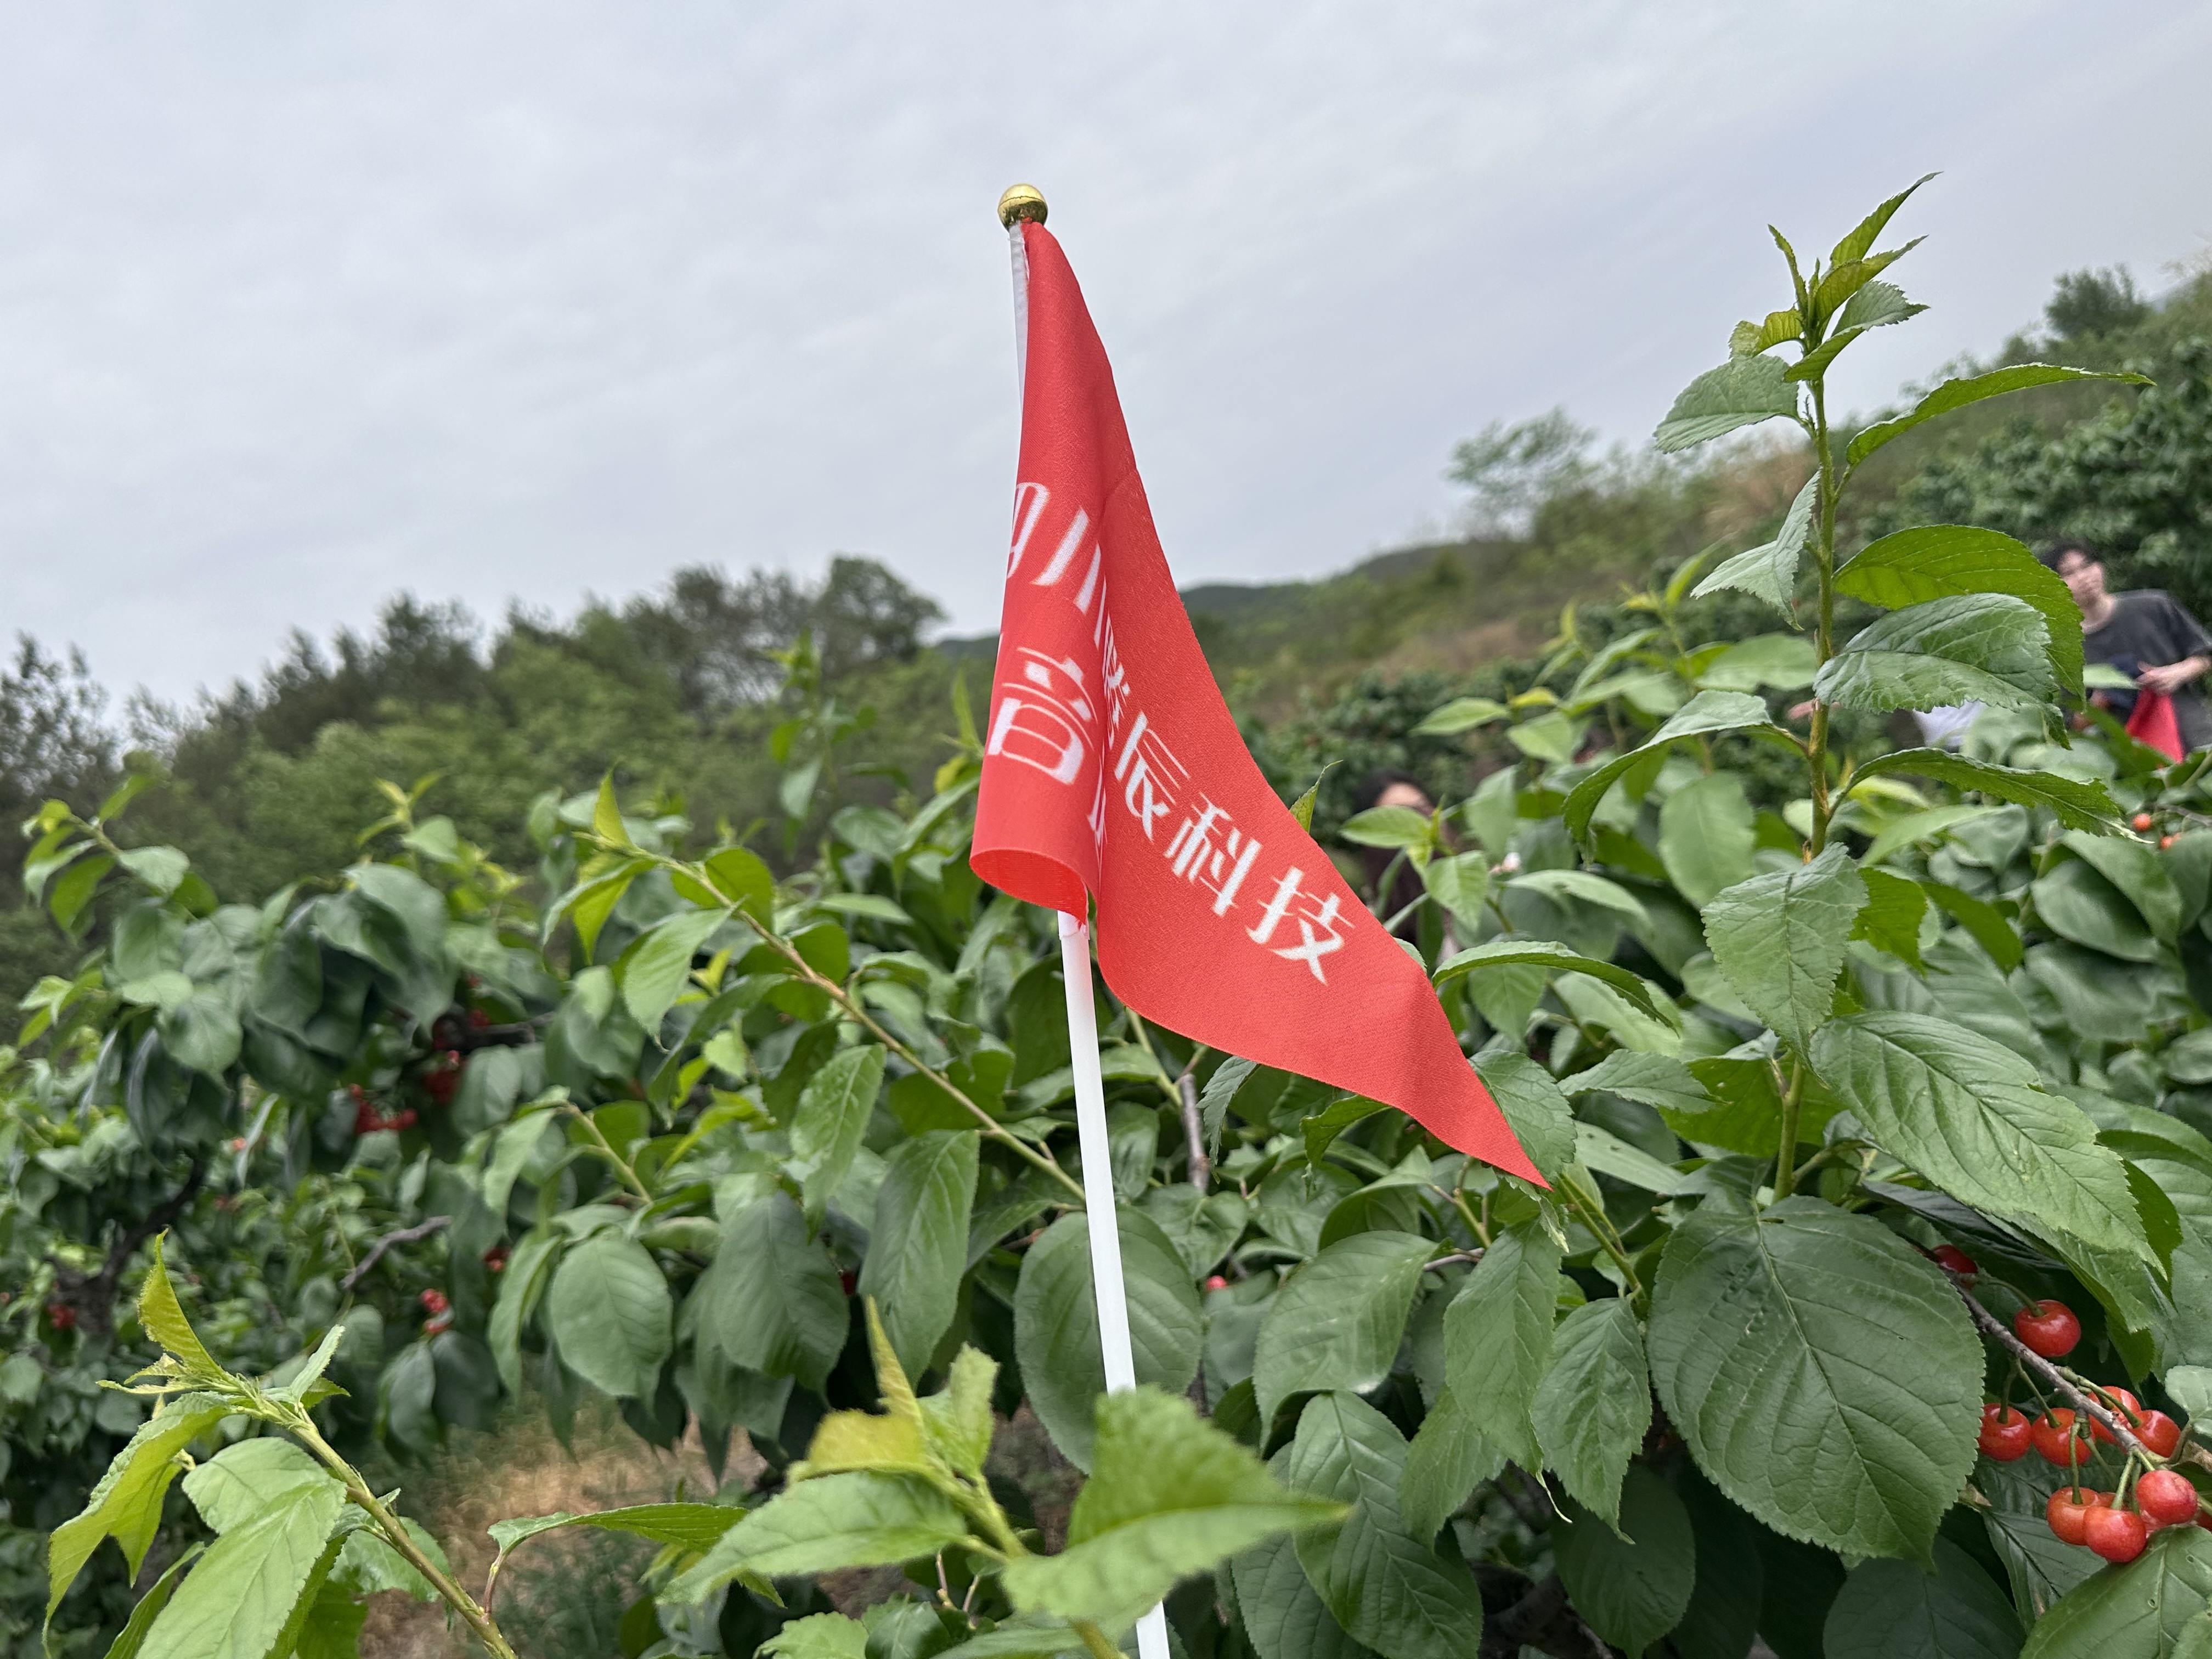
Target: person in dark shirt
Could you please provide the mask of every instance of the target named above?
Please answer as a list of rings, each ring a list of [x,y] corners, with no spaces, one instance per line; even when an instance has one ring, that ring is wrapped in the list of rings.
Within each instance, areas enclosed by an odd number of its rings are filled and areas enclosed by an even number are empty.
[[[2130,674],[2142,690],[2160,692],[2171,699],[2182,743],[2189,751],[2212,746],[2212,711],[2198,683],[2212,666],[2212,637],[2199,621],[2164,591],[2143,590],[2112,593],[2106,587],[2105,568],[2095,550],[2082,542],[2065,540],[2042,555],[2044,562],[2063,579],[2082,615],[2084,654],[2087,661],[2112,665]]]

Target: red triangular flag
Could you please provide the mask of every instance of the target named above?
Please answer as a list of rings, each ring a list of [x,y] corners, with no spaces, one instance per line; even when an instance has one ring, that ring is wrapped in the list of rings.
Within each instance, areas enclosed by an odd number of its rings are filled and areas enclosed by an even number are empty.
[[[2176,762],[2183,758],[2185,751],[2172,699],[2165,694],[2145,690],[2137,693],[2135,707],[2124,729],[2137,740]]]
[[[1099,964],[1111,989],[1145,1017],[1224,1051],[1316,1079],[1402,1109],[1446,1143],[1520,1176],[1540,1178],[1463,1054],[1426,975],[1370,914],[1262,778],[1222,700],[1176,590],[1154,531],[1106,356],[1061,248],[1041,224],[1019,223],[1014,242],[1024,367],[1023,430],[1013,528],[971,864],[981,878],[1022,899],[1079,916],[1095,896]]]

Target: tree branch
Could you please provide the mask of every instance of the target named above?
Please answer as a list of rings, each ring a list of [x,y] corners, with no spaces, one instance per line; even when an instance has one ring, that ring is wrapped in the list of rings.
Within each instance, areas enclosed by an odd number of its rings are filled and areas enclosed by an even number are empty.
[[[1206,1153],[1196,1083],[1191,1067],[1187,1066],[1176,1080],[1188,1155],[1188,1182],[1203,1194],[1210,1186],[1211,1164]]]
[[[89,1276],[58,1261],[52,1263],[61,1299],[77,1311],[80,1328],[86,1337],[111,1341],[113,1334],[113,1304],[122,1274],[137,1249],[149,1239],[173,1225],[198,1195],[205,1176],[205,1164],[196,1156],[178,1193],[151,1209],[112,1243],[100,1271]]]
[[[396,1246],[422,1241],[442,1231],[450,1224],[451,1217],[440,1215],[432,1217],[414,1226],[392,1231],[375,1240],[366,1256],[340,1282],[340,1293],[349,1293],[376,1266],[388,1251]]]

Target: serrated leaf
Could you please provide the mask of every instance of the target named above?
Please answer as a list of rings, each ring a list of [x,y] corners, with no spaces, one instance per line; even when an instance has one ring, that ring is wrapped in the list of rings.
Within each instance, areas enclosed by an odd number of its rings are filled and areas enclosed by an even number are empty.
[[[1407,1451],[1400,1486],[1401,1512],[1406,1530],[1417,1540],[1432,1541],[1446,1520],[1466,1501],[1478,1483],[1495,1478],[1506,1463],[1505,1453],[1485,1438],[1447,1384],[1425,1415]]]
[[[1662,453],[1679,452],[1741,428],[1779,416],[1794,416],[1797,411],[1797,391],[1785,378],[1785,366],[1778,359],[1762,355],[1735,356],[1727,362],[1700,375],[1680,393],[1653,437]]]
[[[801,1182],[808,1223],[817,1225],[830,1199],[848,1174],[881,1090],[886,1055],[883,1048],[870,1042],[840,1050],[816,1072],[802,1089],[790,1129],[791,1158],[788,1168]]]
[[[964,1517],[949,1498],[920,1476],[853,1471],[795,1484],[726,1530],[702,1559],[669,1585],[661,1599],[680,1605],[697,1605],[741,1574],[775,1577],[851,1567],[890,1565],[931,1555],[961,1541],[968,1532]]]
[[[953,1468],[973,1478],[981,1478],[996,1426],[991,1403],[998,1363],[975,1348],[963,1346],[952,1363],[945,1389],[920,1401],[924,1437],[932,1454]]]
[[[718,909],[684,909],[663,919],[626,946],[615,965],[626,1009],[648,1036],[658,1033],[665,1016],[690,981],[694,959],[708,937],[728,920],[728,912]]]
[[[1630,969],[1577,953],[1554,942],[1507,935],[1455,954],[1435,970],[1434,980],[1439,987],[1462,975],[1480,969],[1517,965],[1541,968],[1551,973],[1569,972],[1587,975],[1612,986],[1647,1014],[1658,1015],[1649,986]]]
[[[2125,1566],[2106,1566],[2062,1598],[2032,1629],[2020,1659],[2164,1659],[2180,1651],[2177,1645],[2186,1627],[2203,1615],[2212,1594],[2212,1534],[2195,1527],[2179,1527],[2154,1532],[2142,1556]]]
[[[1858,872],[1868,895],[1867,903],[1851,924],[1850,937],[1870,944],[1919,969],[1923,965],[1918,941],[1921,925],[1927,910],[1928,895],[1918,883],[1880,868]]]
[[[1590,817],[1606,793],[1632,766],[1680,738],[1721,731],[1771,726],[1765,703],[1760,697],[1741,692],[1707,690],[1699,692],[1658,728],[1644,744],[1607,763],[1578,782],[1563,804],[1562,815],[1569,832],[1578,841],[1587,839]]]
[[[756,1649],[756,1653],[781,1655],[783,1659],[867,1659],[868,1628],[856,1620],[835,1613],[823,1613],[789,1621]]]
[[[1105,1389],[1085,1216],[1071,1212],[1061,1217],[1025,1253],[1014,1297],[1016,1353],[1030,1406],[1061,1452],[1080,1468],[1091,1465],[1097,1398]],[[1204,1324],[1196,1290],[1170,1239],[1142,1212],[1123,1206],[1117,1212],[1135,1380],[1180,1394],[1198,1373]]]
[[[1690,1602],[1695,1581],[1696,1550],[1689,1516],[1680,1498],[1649,1468],[1632,1469],[1620,1497],[1620,1525],[1601,1524],[1595,1516],[1570,1503],[1563,1537],[1555,1533],[1558,1570],[1580,1617],[1600,1636],[1636,1659],[1680,1622]]]
[[[1828,1016],[1855,919],[1868,902],[1866,884],[1842,848],[1832,844],[1809,863],[1784,871],[1754,877],[1717,895],[1704,910],[1705,933],[1715,960],[1745,1004],[1801,1054]]]
[[[672,1304],[665,1280],[648,1250],[615,1230],[598,1232],[565,1253],[554,1273],[546,1296],[547,1326],[566,1365],[602,1391],[618,1398],[650,1398],[658,1386],[660,1368],[671,1351]]]
[[[611,770],[604,776],[595,799],[592,817],[592,827],[595,834],[607,842],[625,848],[633,845],[623,822],[612,783]]]
[[[48,1619],[100,1541],[113,1535],[134,1578],[160,1527],[163,1498],[171,1482],[184,1472],[176,1456],[231,1412],[230,1403],[215,1395],[192,1393],[165,1401],[159,1413],[141,1425],[113,1458],[78,1514],[54,1528],[48,1540],[49,1594],[46,1610]]]
[[[1946,380],[1904,415],[1869,426],[1852,439],[1846,452],[1848,464],[1854,467],[1887,443],[1929,420],[1988,398],[2038,386],[2069,381],[2099,380],[2132,385],[2150,385],[2147,377],[2130,373],[2104,373],[2043,364],[2026,364],[2006,368],[1971,377]]]
[[[2036,1066],[2004,1047],[1946,1019],[1908,1012],[1869,1012],[1833,1022],[1814,1040],[1810,1058],[1823,1080],[1848,1103],[1873,1139],[1964,1204],[2002,1216],[2063,1228],[2095,1248],[2131,1253],[2154,1264],[2120,1158],[2097,1142],[2095,1125],[2070,1101],[2043,1091]]]
[[[285,1438],[261,1436],[236,1443],[185,1474],[182,1489],[210,1527],[220,1534],[248,1522],[281,1497],[298,1487],[326,1485],[341,1491],[337,1482],[303,1449]]]
[[[1477,1430],[1524,1468],[1538,1468],[1542,1461],[1530,1414],[1536,1388],[1551,1359],[1560,1258],[1559,1247],[1540,1224],[1531,1222],[1496,1231],[1481,1260],[1462,1283],[1444,1316],[1448,1384]]]
[[[2002,594],[1974,594],[1932,599],[1882,617],[1862,631],[1822,665],[1815,682],[1816,696],[1832,707],[1881,711],[1930,708],[1976,701],[2000,708],[2034,711],[2050,708],[2057,695],[2048,653],[2049,630],[2039,612],[2027,602]]]
[[[1547,1069],[1522,1052],[1507,1049],[1487,1051],[1476,1056],[1473,1065],[1529,1158],[1548,1182],[1575,1159],[1577,1148],[1576,1125],[1567,1097]]]
[[[192,1545],[168,1566],[138,1600],[125,1624],[108,1648],[104,1659],[137,1659],[149,1631],[168,1603],[186,1571],[197,1563],[207,1547],[203,1543]]]
[[[270,1659],[295,1626],[295,1614],[337,1550],[327,1539],[345,1501],[335,1481],[297,1486],[282,1493],[257,1515],[219,1537],[171,1597],[139,1648],[139,1659]]]
[[[1346,1504],[1295,1495],[1281,1486],[1249,1449],[1198,1417],[1188,1401],[1146,1387],[1100,1399],[1092,1473],[1069,1513],[1066,1548],[1059,1555],[1019,1557],[1003,1570],[1003,1583],[1018,1609],[1118,1627],[1133,1622],[1182,1580],[1271,1536],[1345,1519]]]
[[[1293,1540],[1284,1536],[1262,1544],[1234,1558],[1230,1567],[1239,1615],[1260,1659],[1372,1659],[1372,1650],[1349,1637],[1304,1575]]]
[[[1429,1240],[1396,1231],[1362,1232],[1331,1243],[1284,1284],[1260,1328],[1255,1354],[1254,1385],[1262,1422],[1271,1422],[1279,1406],[1297,1392],[1337,1389],[1362,1392],[1382,1382],[1397,1354],[1423,1265],[1433,1250]]]
[[[1660,811],[1659,856],[1670,880],[1692,905],[1702,907],[1723,890],[1750,878],[1754,869],[1754,817],[1741,777],[1725,770],[1694,779],[1669,793]]]
[[[1855,1566],[1829,1610],[1824,1631],[1825,1659],[2014,1659],[2023,1632],[2007,1596],[1972,1558],[1946,1539],[1937,1539],[1933,1551],[1936,1571],[1931,1574],[1914,1563],[1889,1559],[1868,1560]]]
[[[1398,1494],[1407,1454],[1407,1443],[1386,1418],[1353,1395],[1339,1392],[1316,1395],[1304,1410],[1287,1462],[1287,1481],[1298,1491],[1354,1505],[1352,1516],[1340,1525],[1299,1533],[1295,1540],[1297,1557],[1323,1604],[1347,1635],[1390,1659],[1462,1659],[1480,1643],[1483,1605],[1474,1578],[1462,1562],[1449,1559],[1407,1530],[1401,1520]]]
[[[1867,283],[1845,304],[1837,319],[1838,331],[1856,335],[1871,328],[1899,324],[1923,312],[1929,307],[1911,301],[1897,286],[1879,281]]]
[[[1761,322],[1741,321],[1731,332],[1730,347],[1731,356],[1750,356],[1770,349],[1775,345],[1802,337],[1802,318],[1795,308],[1771,312]]]
[[[732,1366],[772,1377],[791,1377],[818,1392],[845,1344],[848,1328],[847,1304],[835,1261],[806,1224],[799,1205],[781,1191],[772,1191],[727,1218],[714,1260],[686,1299],[684,1315],[703,1363]]]
[[[1811,1198],[1790,1197],[1755,1215],[1708,1197],[1669,1238],[1653,1292],[1647,1342],[1652,1376],[1661,1403],[1704,1470],[1725,1495],[1778,1532],[1853,1554],[1923,1556],[1972,1465],[1983,1376],[1983,1352],[1962,1305],[1941,1273],[1878,1223]]]
[[[1619,1049],[1608,1054],[1595,1066],[1562,1079],[1559,1085],[1566,1093],[1577,1095],[1600,1090],[1663,1110],[1694,1113],[1708,1109],[1713,1104],[1711,1094],[1681,1060],[1668,1056]]]
[[[502,1554],[526,1540],[560,1528],[582,1527],[623,1533],[695,1553],[708,1550],[748,1512],[738,1507],[697,1503],[670,1503],[629,1506],[585,1514],[562,1512],[498,1521],[486,1529]]]
[[[1725,588],[1745,592],[1768,603],[1787,616],[1791,614],[1800,562],[1809,537],[1820,483],[1817,473],[1799,489],[1772,541],[1739,553],[1724,561],[1695,586],[1692,597],[1704,597]]]
[[[876,1301],[898,1361],[909,1375],[919,1376],[954,1316],[967,1259],[968,1235],[977,1175],[978,1137],[973,1131],[930,1131],[906,1141],[892,1152],[876,1196],[869,1247],[860,1270],[858,1291]]]
[[[1572,1497],[1615,1529],[1635,1530],[1621,1518],[1621,1486],[1632,1458],[1641,1449],[1651,1421],[1651,1401],[1643,1333],[1628,1300],[1608,1297],[1571,1310],[1553,1332],[1553,1359],[1535,1393],[1531,1414],[1544,1459]]]
[[[212,1380],[227,1375],[204,1347],[182,1309],[164,1265],[163,1254],[167,1236],[165,1232],[153,1240],[153,1258],[137,1301],[140,1322],[146,1333],[167,1352],[184,1363],[190,1375]]]
[[[1488,920],[1486,902],[1492,882],[1488,863],[1480,853],[1468,853],[1432,859],[1422,868],[1421,876],[1426,891],[1469,934],[1477,933]]]
[[[2033,606],[2047,623],[2051,663],[2062,687],[2079,693],[2083,669],[2081,616],[2063,580],[2040,562],[2023,544],[1998,532],[1973,526],[1927,526],[1901,531],[1877,539],[1846,562],[1834,578],[1837,591],[1894,611],[1941,598],[1986,593],[2008,594]]]
[[[1895,212],[1920,188],[1938,175],[1931,172],[1915,180],[1913,184],[1880,204],[1832,249],[1829,262],[1831,269],[1864,258]]]

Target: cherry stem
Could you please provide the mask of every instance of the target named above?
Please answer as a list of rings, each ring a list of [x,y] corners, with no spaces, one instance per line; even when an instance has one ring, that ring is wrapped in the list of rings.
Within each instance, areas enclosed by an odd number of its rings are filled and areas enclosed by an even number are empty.
[[[2116,1444],[2124,1448],[2140,1447],[2141,1442],[2122,1419],[2076,1386],[2063,1370],[2028,1347],[2012,1329],[1991,1316],[1948,1267],[1943,1269],[1966,1304],[1976,1328],[2001,1344],[2029,1373],[2040,1375],[2057,1395],[2112,1435]]]

